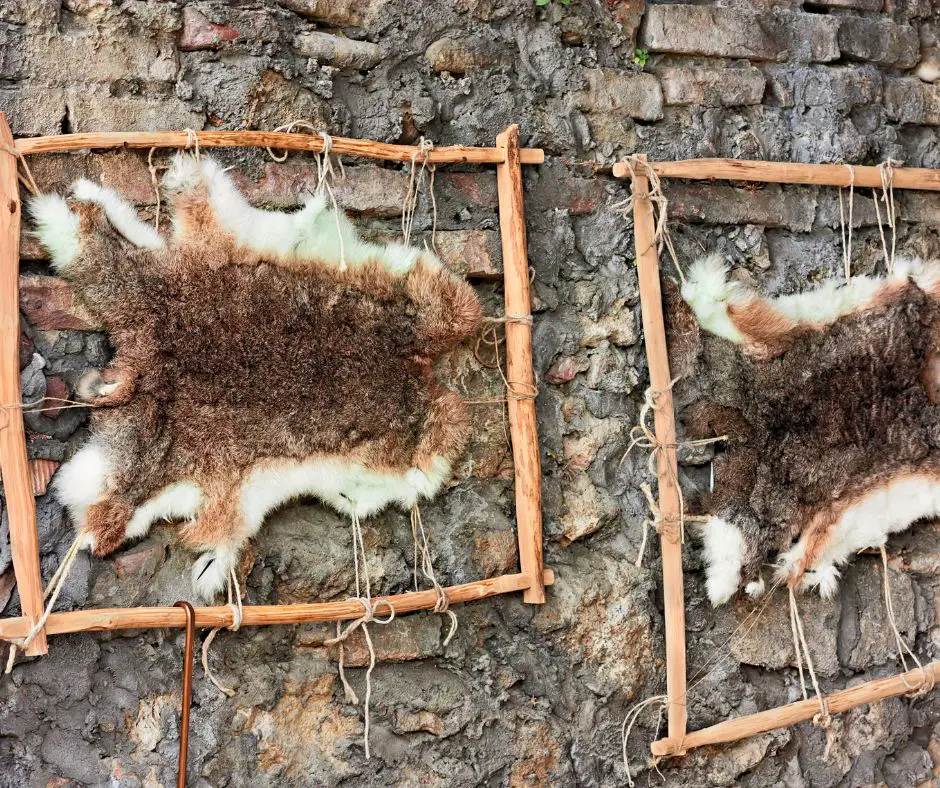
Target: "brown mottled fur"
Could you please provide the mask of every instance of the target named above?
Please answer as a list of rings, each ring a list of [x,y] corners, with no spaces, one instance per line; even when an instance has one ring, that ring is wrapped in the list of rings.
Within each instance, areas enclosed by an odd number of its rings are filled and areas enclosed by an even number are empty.
[[[689,437],[731,436],[716,456],[714,492],[699,495],[693,507],[733,522],[742,530],[745,546],[744,581],[757,580],[761,567],[804,535],[809,546],[790,581],[795,584],[815,562],[841,513],[868,492],[908,473],[940,474],[940,411],[924,384],[925,371],[938,347],[940,309],[936,300],[912,283],[887,283],[871,305],[826,325],[785,325],[759,298],[729,310],[729,315],[751,342],[741,346],[711,335],[696,336],[683,331],[691,312],[672,283],[664,284],[669,314],[670,353],[681,360],[687,377],[675,386],[681,421]]]
[[[275,265],[241,246],[219,229],[204,197],[197,192],[178,199],[175,207],[183,229],[180,245],[155,253],[133,246],[111,228],[98,207],[84,203],[69,204],[81,217],[82,256],[65,271],[85,308],[108,330],[117,356],[102,379],[119,381],[117,390],[100,398],[94,411],[92,429],[115,453],[116,472],[105,499],[90,507],[85,524],[95,535],[95,553],[108,554],[121,543],[132,511],[169,483],[191,478],[202,488],[206,499],[198,519],[183,530],[186,541],[201,550],[224,542],[238,527],[238,488],[253,466],[320,456],[340,456],[380,471],[428,467],[435,454],[453,462],[464,451],[470,423],[465,402],[435,381],[432,360],[478,330],[482,309],[469,285],[420,261],[407,276],[393,276],[377,263],[340,271],[337,267],[304,260]]]

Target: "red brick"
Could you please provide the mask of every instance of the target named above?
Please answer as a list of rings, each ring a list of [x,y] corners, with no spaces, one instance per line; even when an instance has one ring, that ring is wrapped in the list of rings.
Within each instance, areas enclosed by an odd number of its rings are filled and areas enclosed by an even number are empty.
[[[90,330],[96,327],[90,317],[76,302],[72,291],[65,281],[56,277],[29,275],[20,276],[20,306],[21,312],[32,326],[41,330]]]
[[[59,416],[62,411],[62,403],[57,401],[69,399],[69,390],[63,379],[57,376],[46,377],[46,396],[49,401],[44,402],[44,415],[54,420]]]
[[[185,7],[183,11],[183,26],[179,42],[180,51],[192,51],[212,49],[216,49],[227,42],[239,38],[239,32],[233,27],[223,24],[214,23],[199,11],[191,7]]]

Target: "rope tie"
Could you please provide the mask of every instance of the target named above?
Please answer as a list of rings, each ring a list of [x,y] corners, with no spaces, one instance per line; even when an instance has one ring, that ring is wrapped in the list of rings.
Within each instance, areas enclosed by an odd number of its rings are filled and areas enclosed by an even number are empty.
[[[75,401],[65,398],[50,397],[46,396],[39,399],[32,403],[17,403],[0,405],[0,410],[18,410],[24,413],[40,413],[48,411],[78,408],[94,408],[99,406],[89,403]],[[42,406],[42,402],[57,403],[63,404]]]
[[[650,413],[658,409],[657,398],[666,391],[670,391],[679,378],[674,378],[666,389],[657,391],[650,386],[644,391],[644,403],[641,408],[637,424],[630,431],[631,442],[620,461],[621,466],[635,447],[651,449],[646,465],[651,476],[657,476],[656,465],[659,454],[664,450],[675,450],[681,447],[699,447],[713,444],[727,440],[728,436],[723,435],[712,438],[683,440],[672,443],[665,443],[660,440],[649,423]],[[665,517],[653,499],[648,485],[644,483],[640,487],[647,499],[653,517],[643,522],[644,531],[642,543],[636,566],[641,566],[646,545],[648,528],[651,524],[662,535],[664,526],[678,527],[680,543],[685,543],[684,522],[707,522],[710,518],[706,516],[685,515],[685,504],[676,470],[668,459],[665,465],[669,476],[677,492],[679,507],[678,516]],[[675,533],[670,529],[670,536]]]
[[[622,756],[628,787],[633,788],[635,784],[631,772],[627,750],[628,741],[633,728],[643,710],[655,704],[659,705],[657,724],[657,732],[655,738],[658,738],[658,733],[661,726],[663,716],[668,706],[668,700],[666,695],[656,695],[635,704],[625,717],[621,727],[621,736]],[[658,759],[652,759],[649,764],[655,769]]]
[[[848,226],[846,223],[843,200],[843,187],[839,187],[840,227],[842,241],[844,274],[847,282],[851,282],[851,272],[853,229],[854,197],[856,174],[853,166],[845,164],[849,171],[850,177],[848,204]]]
[[[677,256],[668,226],[668,201],[663,192],[661,180],[653,167],[648,162],[641,160],[636,154],[626,158],[625,162],[631,176],[631,184],[636,180],[636,168],[641,168],[648,179],[649,187],[646,195],[637,195],[632,192],[628,198],[610,207],[615,212],[621,211],[628,217],[637,198],[648,200],[653,206],[655,218],[655,229],[653,241],[661,254],[664,248],[668,251],[681,283],[685,284],[685,277]],[[649,247],[642,250],[634,250],[638,257],[648,251]]]
[[[148,153],[147,162],[148,170],[150,174],[155,196],[156,202],[154,224],[154,229],[159,232],[159,227],[161,208],[161,196],[157,174],[158,167],[153,163],[153,157],[156,147],[151,147]]]
[[[538,389],[536,384],[520,381],[509,381],[503,368],[499,345],[505,340],[499,337],[496,326],[512,323],[531,326],[534,322],[531,314],[507,314],[500,317],[483,317],[484,327],[477,339],[474,350],[474,355],[478,363],[484,368],[498,370],[507,393],[505,397],[474,400],[466,400],[467,404],[477,405],[496,404],[537,398]],[[481,348],[484,344],[493,348],[494,361],[488,362],[480,355]]]
[[[24,638],[10,640],[11,645],[5,670],[5,674],[10,674],[14,664],[17,649],[26,650],[45,625],[65,584],[75,560],[79,553],[84,539],[84,534],[78,534],[68,549],[61,563],[46,587],[43,594],[43,600],[48,602],[41,616],[35,623]]]
[[[187,136],[187,142],[185,148],[187,150],[193,150],[194,155],[197,160],[201,159],[200,144],[198,134],[193,128],[187,128],[183,130]]]
[[[449,600],[443,588],[437,580],[433,565],[428,537],[424,527],[419,506],[416,501],[411,508],[411,522],[414,550],[414,558],[415,562],[413,567],[415,592],[419,590],[418,575],[418,557],[420,552],[420,560],[421,570],[425,577],[432,585],[438,597],[432,612],[448,616],[450,620],[450,628],[443,642],[444,648],[450,643],[457,630],[458,622],[456,614],[449,609]],[[419,552],[419,534],[421,543]]]
[[[905,676],[901,674],[901,679],[908,691],[907,696],[913,698],[921,697],[934,689],[936,680],[932,671],[928,672],[921,661],[906,643],[902,637],[898,627],[891,593],[887,555],[884,544],[881,544],[880,549],[883,568],[883,586],[887,618],[898,649],[898,656],[906,673],[910,671],[905,654],[905,652],[913,659],[922,675],[920,683],[916,685],[910,685]]]
[[[0,148],[16,158],[18,165],[22,164],[23,172],[21,172],[17,166],[17,175],[19,179],[31,194],[35,197],[40,196],[42,193],[37,184],[30,169],[26,156],[14,146],[9,145],[5,143],[0,143]]]
[[[894,268],[897,236],[896,211],[893,180],[895,166],[901,166],[904,162],[889,158],[877,166],[880,172],[882,187],[881,199],[885,202],[887,224],[891,230],[891,245],[889,250],[882,222],[877,190],[873,189],[873,194],[879,230],[888,274],[893,273]]]
[[[208,655],[210,647],[216,636],[224,628],[236,633],[241,627],[243,620],[242,594],[238,581],[236,569],[232,566],[227,582],[227,606],[232,611],[233,623],[226,627],[216,627],[211,630],[203,642],[201,653],[201,662],[205,675],[218,690],[228,697],[232,697],[236,694],[234,688],[226,686],[220,683],[211,670],[208,661]],[[233,599],[233,584],[234,586],[234,602]]]
[[[361,526],[358,515],[352,511],[351,522],[355,579],[355,596],[349,599],[359,603],[363,608],[363,615],[351,621],[344,629],[340,621],[336,621],[336,636],[323,642],[328,646],[339,645],[338,669],[347,702],[358,705],[359,698],[345,676],[345,642],[352,633],[361,627],[369,654],[369,665],[366,672],[366,690],[364,702],[364,745],[366,760],[370,759],[370,715],[372,688],[372,675],[376,662],[376,656],[373,642],[368,627],[369,622],[385,626],[394,620],[396,611],[391,603],[384,599],[372,600],[370,583]],[[390,614],[384,619],[377,616],[378,609],[383,605],[387,606]]]
[[[793,588],[789,586],[790,619],[791,629],[802,693],[804,700],[808,700],[808,696],[803,667],[803,658],[805,657],[807,671],[810,677],[821,710],[813,718],[813,724],[828,731],[832,724],[832,719],[827,698],[823,695],[818,682],[812,658],[807,645],[806,639]],[[827,743],[827,752],[830,747]]]
[[[436,219],[437,215],[436,200],[433,194],[434,167],[429,165],[428,156],[434,147],[434,143],[422,136],[419,142],[418,149],[412,154],[408,187],[403,205],[402,222],[402,233],[404,245],[410,244],[411,235],[421,187],[427,171],[431,171],[430,185],[432,190],[431,197],[434,215],[434,225],[432,231],[432,246],[436,247]],[[420,157],[420,169],[416,166]]]

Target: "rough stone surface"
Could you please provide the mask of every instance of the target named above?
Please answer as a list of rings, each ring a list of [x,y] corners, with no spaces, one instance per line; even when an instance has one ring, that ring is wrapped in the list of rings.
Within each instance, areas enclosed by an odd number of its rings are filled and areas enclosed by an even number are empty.
[[[760,104],[762,100],[766,81],[762,72],[755,68],[725,68],[721,69],[670,67],[656,73],[661,81],[665,105],[735,106]]]
[[[730,0],[720,3],[575,2],[538,7],[529,0],[466,0],[433,4],[396,0],[257,0],[237,3],[86,0],[0,1],[0,101],[18,135],[117,129],[274,129],[298,118],[333,134],[402,143],[490,145],[505,125],[519,123],[524,144],[544,147],[547,163],[524,170],[529,261],[531,265],[546,559],[557,575],[545,606],[534,608],[512,595],[456,607],[460,628],[446,647],[447,618],[425,612],[369,628],[377,649],[371,720],[372,761],[364,759],[362,709],[345,702],[329,625],[252,628],[219,634],[208,658],[220,679],[238,688],[227,700],[196,672],[189,781],[204,786],[505,785],[613,786],[626,783],[619,730],[632,704],[665,691],[659,543],[652,533],[641,568],[635,565],[648,509],[638,483],[650,480],[646,451],[627,448],[648,386],[630,222],[616,206],[629,190],[608,174],[615,158],[638,151],[660,160],[713,156],[866,164],[892,157],[910,166],[940,167],[940,88],[907,69],[929,60],[940,35],[931,0]],[[0,684],[0,786],[169,785],[175,781],[182,633],[154,630],[52,637],[49,656],[20,662]],[[940,709],[935,694],[856,708],[838,719],[828,735],[808,723],[659,764],[665,786],[853,786],[906,787],[940,780]],[[843,270],[836,189],[676,182],[666,184],[674,243],[683,266],[707,250],[724,255],[734,274],[772,293],[792,293]],[[449,490],[424,508],[438,580],[447,585],[517,571],[512,455],[505,438],[504,390],[490,344],[470,345],[441,364],[440,379],[474,399],[472,442]],[[700,544],[692,530],[684,548],[691,730],[801,698],[783,590],[757,606],[743,599],[713,611],[704,595]],[[324,508],[305,501],[272,515],[243,564],[249,604],[341,600],[354,592],[349,525]],[[112,356],[107,336],[94,332],[25,226],[22,233],[20,355],[27,395],[67,396],[89,367],[103,367]],[[823,689],[829,692],[895,673],[899,668],[883,602],[881,557],[862,554],[845,570],[840,594],[830,602],[803,596],[798,600]],[[439,166],[435,174],[436,214],[424,188],[416,208],[413,240],[436,248],[446,265],[471,277],[492,317],[504,313],[496,179],[492,167]],[[191,558],[169,524],[105,561],[81,556],[63,590],[59,608],[169,604],[189,594]],[[940,525],[926,522],[888,542],[891,587],[901,635],[926,661],[940,654]],[[411,166],[346,159],[346,177],[334,183],[336,197],[370,239],[397,240]],[[144,150],[36,157],[30,163],[43,190],[63,193],[77,176],[101,180],[124,192],[151,221],[155,202]],[[293,209],[318,187],[315,161],[305,153],[274,164],[263,150],[214,151],[237,174],[239,187],[261,208]],[[410,522],[393,510],[363,523],[373,589],[398,593],[413,587]],[[83,408],[25,415],[30,461],[62,462],[83,442],[88,417]],[[898,253],[940,257],[940,196],[898,193]],[[879,273],[884,263],[871,192],[859,189],[854,196],[853,273]],[[49,580],[72,540],[69,519],[48,492],[36,498],[43,574]],[[658,733],[655,707],[638,720],[627,747],[635,779],[660,781],[647,767],[648,744]],[[5,505],[0,504],[0,611],[17,615]],[[357,633],[346,651],[349,679],[362,696],[368,652]],[[707,484],[709,451],[683,452],[681,478]]]

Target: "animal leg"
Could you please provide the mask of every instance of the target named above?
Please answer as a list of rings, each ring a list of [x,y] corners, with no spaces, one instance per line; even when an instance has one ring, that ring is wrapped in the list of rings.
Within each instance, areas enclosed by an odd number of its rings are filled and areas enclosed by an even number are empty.
[[[129,502],[117,494],[108,494],[101,500],[88,507],[80,532],[87,535],[89,549],[97,556],[102,557],[108,555],[118,548],[125,538],[132,515],[132,508]]]
[[[417,449],[412,460],[413,466],[407,473],[408,484],[415,489],[419,497],[432,497],[450,477],[454,465],[466,448],[470,431],[470,420],[467,404],[454,392],[438,384],[437,395],[430,408]]]
[[[182,536],[188,547],[202,553],[194,564],[192,572],[194,590],[206,601],[212,601],[218,593],[224,589],[232,571],[236,567],[239,556],[249,535],[239,504],[238,488],[234,485],[223,487],[217,484],[211,487],[199,516],[195,521],[183,529]]]
[[[155,228],[141,220],[133,206],[128,203],[113,189],[93,183],[89,180],[83,178],[76,181],[72,187],[75,198],[80,201],[98,205],[104,212],[111,226],[124,238],[135,246],[151,250],[160,250],[165,248],[166,244]]]

